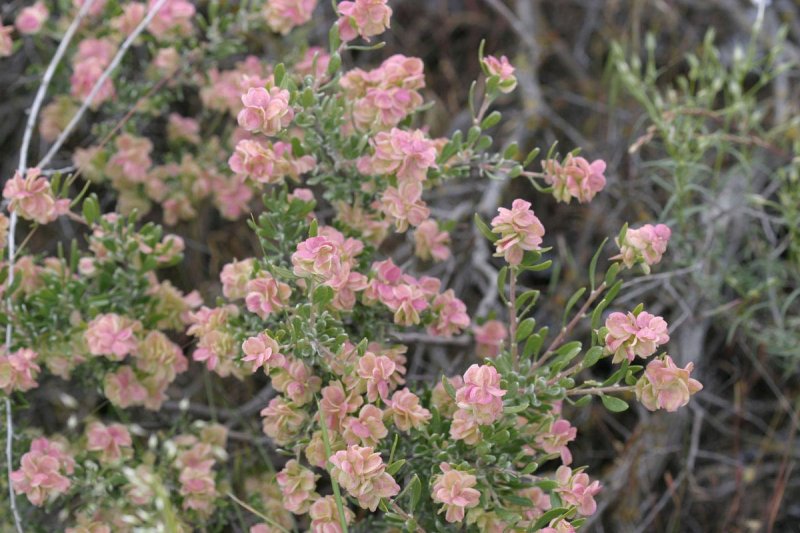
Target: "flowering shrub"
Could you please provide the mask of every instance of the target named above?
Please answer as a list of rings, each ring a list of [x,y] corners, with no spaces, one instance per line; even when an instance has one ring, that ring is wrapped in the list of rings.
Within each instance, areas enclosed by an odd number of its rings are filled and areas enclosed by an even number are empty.
[[[703,386],[658,349],[669,340],[666,321],[639,308],[610,313],[626,269],[650,270],[666,252],[671,231],[664,225],[623,228],[616,240],[619,255],[605,259],[602,245],[590,263],[588,284],[566,303],[564,325],[553,335],[530,316],[540,292],[520,288],[525,273],[547,270],[546,226],[523,198],[501,207],[488,225],[476,214],[475,223],[499,259],[498,295],[505,305],[492,317],[471,317],[467,304],[441,278],[419,273],[391,254],[390,240],[406,238],[421,262],[444,261],[450,256],[447,222],[435,219],[425,197],[449,180],[505,175],[525,179],[560,201],[588,202],[605,187],[605,162],[549,152],[540,172],[531,171],[538,149],[523,157],[514,145],[497,154],[486,132],[502,119],[492,104],[517,86],[513,68],[506,57],[481,56],[483,95],[473,106],[471,127],[448,138],[431,138],[421,121],[425,68],[419,59],[394,54],[371,71],[344,67],[343,54],[389,29],[392,10],[384,0],[340,1],[327,50],[309,50],[292,66],[263,63],[253,55],[227,70],[193,68],[214,56],[190,58],[188,42],[209,26],[195,23],[195,6],[183,0],[98,6],[84,1],[79,16],[111,16],[111,24],[91,26],[75,51],[70,100],[42,111],[55,137],[70,133],[60,115],[77,113],[79,103],[102,111],[124,101],[123,87],[103,78],[122,37],[147,27],[150,65],[164,83],[196,88],[204,109],[199,118],[169,114],[165,148],[132,128],[73,154],[77,170],[48,179],[40,168],[23,169],[3,187],[10,217],[37,227],[67,216],[86,227],[85,242],[50,257],[9,248],[3,272],[4,321],[11,333],[0,358],[0,384],[11,402],[55,377],[84,384],[82,402],[109,408],[82,411],[57,435],[32,426],[21,430],[30,444],[11,465],[10,486],[27,517],[31,506],[68,511],[62,518],[73,531],[188,530],[206,525],[224,529],[236,519],[255,533],[303,528],[326,532],[359,529],[572,531],[594,512],[601,484],[573,462],[569,444],[579,436],[565,416],[598,396],[609,411],[624,411],[633,396],[648,409],[676,410]],[[226,219],[247,218],[262,253],[229,262],[221,271],[222,296],[212,302],[177,289],[163,274],[181,261],[185,240],[141,219],[157,203],[167,226],[195,217],[202,200],[210,199]],[[192,418],[188,399],[178,403],[181,419],[164,427],[160,417],[174,382],[189,368],[189,359],[233,383],[269,380],[266,397],[256,399],[264,439]],[[430,384],[411,380],[408,347],[397,340],[405,330],[444,340],[474,335],[476,347],[466,371]],[[259,14],[261,24],[281,35],[310,20],[317,2],[268,0]],[[94,188],[105,184],[117,194],[117,212],[101,213],[98,195],[72,190],[77,172]],[[26,34],[49,21],[42,3],[20,13]],[[266,443],[282,453],[260,456],[229,443],[234,438]],[[608,357],[612,375],[600,382],[580,375]],[[592,338],[571,340],[583,319],[589,318]]]

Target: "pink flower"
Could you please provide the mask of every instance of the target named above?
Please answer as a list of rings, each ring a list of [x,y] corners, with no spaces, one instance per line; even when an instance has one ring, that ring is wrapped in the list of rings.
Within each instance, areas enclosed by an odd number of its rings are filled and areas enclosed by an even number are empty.
[[[295,27],[304,24],[310,20],[313,12],[317,4],[317,0],[268,0],[264,6],[264,14],[267,24],[273,31],[284,35],[288,33]]]
[[[285,394],[295,405],[300,406],[304,405],[311,401],[315,393],[319,391],[321,383],[321,378],[312,374],[312,370],[303,361],[297,360],[290,360],[283,368],[279,369],[278,373],[272,377],[272,382],[275,389]]]
[[[588,475],[582,472],[578,473],[573,473],[572,469],[567,466],[562,465],[556,470],[555,479],[559,485],[556,491],[566,505],[572,505],[576,506],[578,513],[584,516],[591,516],[596,510],[596,503],[593,497],[602,490],[599,481],[591,481]]]
[[[237,143],[234,152],[228,160],[228,164],[232,171],[243,177],[250,177],[261,183],[274,183],[280,180],[286,174],[284,164],[277,156],[267,142],[258,140],[243,139]]]
[[[422,198],[422,185],[418,182],[403,181],[398,188],[390,186],[384,192],[380,202],[380,207],[384,214],[394,221],[397,231],[401,233],[407,230],[409,225],[417,226],[429,217],[430,212]]]
[[[397,366],[393,360],[386,356],[377,356],[371,352],[367,352],[359,359],[356,370],[359,377],[366,381],[367,389],[367,397],[368,401],[373,402],[379,398],[386,400],[391,389],[395,387],[398,382],[403,383],[403,378],[396,374]]]
[[[323,48],[314,46],[307,49],[301,61],[294,65],[296,72],[302,76],[312,76],[319,82],[323,82],[327,80],[327,71],[331,57]]]
[[[193,144],[198,144],[200,141],[199,133],[200,129],[199,124],[196,120],[189,117],[184,117],[176,113],[171,113],[168,118],[167,135],[171,140],[185,140]]]
[[[372,36],[380,35],[390,27],[391,8],[387,4],[387,0],[357,0],[353,1],[343,1],[337,6],[340,17],[337,23],[341,39],[346,42],[355,39],[358,34],[368,42]]]
[[[669,341],[668,328],[666,321],[661,317],[652,315],[642,310],[637,316],[632,313],[625,314],[618,312],[611,313],[605,323],[608,332],[605,338],[605,351],[609,354],[614,354],[613,363],[618,363],[625,359],[632,362],[637,355],[642,358],[646,358],[654,354],[659,346]]]
[[[691,395],[703,389],[701,382],[689,377],[694,365],[690,362],[682,369],[676,365],[668,354],[663,360],[657,359],[650,362],[647,366],[644,373],[637,383],[635,390],[637,399],[648,409],[652,411],[663,409],[673,412],[688,403]]]
[[[425,180],[428,169],[437,167],[435,162],[437,154],[434,142],[428,138],[422,130],[407,131],[396,128],[392,128],[389,132],[379,132],[371,141],[375,151],[370,160],[370,169],[372,173],[397,175],[398,180],[420,182]]]
[[[104,70],[103,64],[97,59],[90,58],[79,62],[75,64],[73,73],[70,79],[71,87],[71,95],[79,100],[84,101],[88,98],[95,85],[100,78]],[[111,77],[108,77],[103,83],[92,101],[91,108],[96,110],[101,104],[114,98],[116,93],[114,87]]]
[[[302,466],[298,461],[291,459],[286,464],[283,470],[278,473],[276,477],[277,482],[280,487],[283,496],[284,508],[295,514],[305,514],[308,510],[312,499],[319,496],[315,493],[317,476],[310,470]]]
[[[589,203],[596,194],[604,188],[606,180],[603,174],[606,168],[606,163],[602,160],[596,160],[590,163],[586,159],[569,154],[563,164],[553,159],[543,161],[544,178],[547,183],[554,187],[553,194],[556,199],[561,202],[569,203],[571,198],[575,198],[581,203]]]
[[[125,133],[118,137],[116,143],[117,151],[109,160],[107,170],[112,177],[126,182],[141,183],[146,180],[148,171],[153,163],[150,157],[153,146],[149,139],[135,136]]]
[[[329,429],[339,431],[340,427],[349,414],[357,411],[363,402],[363,398],[355,391],[346,392],[341,382],[334,380],[331,384],[323,388],[321,392],[320,410]]]
[[[420,400],[414,393],[410,392],[407,387],[394,393],[391,400],[388,404],[396,427],[401,431],[409,431],[411,428],[418,429],[425,425],[432,416],[430,412],[419,404]]]
[[[505,325],[501,322],[497,320],[490,320],[482,325],[474,325],[473,330],[476,343],[476,354],[480,357],[487,357],[492,358],[497,357],[502,347],[505,340],[508,336],[508,331]]]
[[[353,106],[353,119],[358,129],[384,129],[394,127],[423,103],[423,98],[418,92],[400,87],[371,87],[366,90],[364,97],[356,100]],[[359,166],[359,170],[366,174],[371,173],[368,166],[364,167]],[[365,163],[370,160],[366,158]]]
[[[129,432],[127,428],[121,424],[112,424],[107,426],[100,422],[92,422],[86,429],[86,435],[87,441],[86,448],[88,451],[101,452],[101,460],[107,462],[112,462],[122,457],[122,452],[121,448],[130,448],[132,445],[132,440]]]
[[[213,501],[217,494],[216,489],[213,472],[210,466],[206,468],[196,468],[188,467],[181,470],[179,477],[181,485],[179,493],[183,498],[183,508],[196,510],[202,515],[208,515],[213,509]]]
[[[451,288],[446,291],[436,296],[431,305],[431,311],[436,317],[436,321],[429,325],[427,329],[428,333],[435,336],[450,337],[468,327],[470,323],[470,319],[466,311],[466,306],[460,299],[456,298],[454,291]]]
[[[66,452],[60,443],[52,442],[45,438],[37,438],[31,444],[30,451],[23,455],[21,459],[21,468],[11,473],[10,478],[13,488],[18,495],[24,493],[33,505],[42,506],[47,500],[52,499],[68,490],[71,484],[70,480],[62,474],[72,474],[74,467],[74,460]]]
[[[7,395],[14,391],[26,391],[39,386],[35,380],[41,368],[34,362],[39,355],[32,350],[25,348],[16,351],[7,356],[2,354],[3,349],[0,347],[0,389],[4,390]]]
[[[168,0],[162,6],[151,22],[147,29],[153,36],[160,40],[165,38],[171,34],[182,36],[186,36],[192,33],[192,20],[195,14],[195,8],[193,4],[186,0]],[[149,9],[153,9],[158,0],[149,0]]]
[[[142,2],[130,2],[122,6],[123,13],[111,21],[111,26],[116,30],[126,36],[130,35],[145,17],[147,8]]]
[[[115,373],[111,373],[107,374],[104,380],[104,394],[109,400],[113,404],[121,408],[127,408],[133,405],[139,405],[143,404],[147,396],[147,390],[140,382],[132,370],[129,366],[124,366]]]
[[[514,74],[515,69],[510,63],[506,56],[501,56],[499,59],[490,55],[483,58],[484,65],[490,76],[497,76],[499,79],[498,89],[504,93],[510,93],[516,88],[517,80]]]
[[[648,275],[651,266],[660,262],[666,250],[671,234],[670,228],[663,224],[654,225],[647,224],[638,229],[627,229],[622,242],[617,238],[616,242],[620,249],[620,254],[610,259],[615,260],[620,259],[627,268],[631,268],[636,264],[641,264],[642,270]]]
[[[280,347],[276,341],[266,333],[261,333],[254,337],[250,337],[242,343],[242,349],[245,354],[243,361],[251,363],[252,372],[256,372],[258,369],[263,367],[267,375],[271,369],[276,368],[283,367],[286,362],[285,356],[280,353]]]
[[[37,1],[34,5],[22,9],[17,16],[15,23],[17,30],[22,34],[32,35],[39,33],[49,16],[49,11],[43,1]]]
[[[250,132],[260,132],[269,136],[274,136],[290,124],[294,116],[294,112],[289,103],[290,94],[288,90],[275,87],[269,90],[262,87],[249,88],[241,98],[244,107],[239,113],[237,119],[240,126]]]
[[[499,213],[491,222],[492,232],[500,234],[500,238],[496,243],[496,251],[495,256],[503,256],[510,265],[518,265],[522,260],[524,251],[536,250],[540,248],[545,230],[543,226],[532,210],[529,202],[519,199],[513,201],[511,210],[501,207],[497,209]]]
[[[446,231],[439,231],[439,227],[436,221],[432,219],[427,219],[420,224],[416,229],[414,233],[415,247],[415,255],[424,260],[443,261],[450,257],[450,234]]]
[[[331,475],[349,494],[357,499],[360,506],[365,509],[375,510],[381,498],[389,498],[398,494],[400,488],[391,475],[385,472],[385,466],[379,454],[374,452],[373,448],[351,445],[345,450],[336,452],[329,460],[332,464]]]
[[[3,190],[3,197],[9,200],[9,211],[16,212],[21,218],[34,221],[40,224],[46,224],[55,220],[61,215],[66,213],[69,208],[69,199],[57,200],[54,195],[49,182],[46,178],[41,176],[41,171],[37,168],[32,168],[27,170],[25,178],[17,171],[11,179],[7,180]]]
[[[97,356],[105,356],[113,360],[120,361],[128,355],[136,352],[138,340],[135,335],[135,331],[141,328],[140,324],[136,321],[112,313],[99,315],[89,323],[88,328],[84,335],[91,354]]]
[[[366,446],[375,446],[389,433],[383,422],[383,417],[384,413],[377,407],[368,403],[362,407],[359,413],[358,417],[349,417],[345,420],[342,435],[348,444],[360,444]]]
[[[455,440],[462,440],[467,444],[472,445],[477,444],[481,438],[480,429],[480,425],[476,419],[470,411],[459,409],[454,414],[450,429],[450,436]]]
[[[312,533],[342,533],[339,513],[336,501],[334,496],[327,496],[319,498],[310,506],[309,513],[311,520],[311,529]],[[355,514],[346,506],[344,506],[346,524],[352,523]]]
[[[247,293],[245,299],[247,310],[265,319],[272,313],[280,310],[286,305],[291,295],[291,288],[286,284],[276,280],[267,273],[262,273],[260,277],[249,281],[246,286]]]
[[[249,258],[242,261],[234,261],[224,266],[220,274],[220,279],[223,286],[223,295],[230,300],[237,300],[245,297],[247,293],[246,287],[252,273],[255,259]]]
[[[493,366],[472,364],[464,375],[464,385],[456,391],[456,401],[459,408],[466,410],[472,414],[480,424],[490,424],[499,418],[502,414],[503,409],[502,398],[507,392],[500,387],[500,376]]]
[[[558,419],[553,422],[545,433],[541,433],[536,436],[536,446],[548,454],[555,453],[559,453],[562,461],[564,465],[569,465],[572,461],[572,456],[567,446],[568,443],[576,439],[577,429],[571,426],[568,420]]]
[[[546,527],[541,529],[540,533],[575,533],[576,531],[575,527],[569,522],[565,519],[561,518],[556,518]]]
[[[336,244],[323,236],[311,237],[297,244],[297,251],[293,253],[291,258],[295,275],[302,277],[307,277],[318,276],[324,279],[329,278],[336,274],[342,268]]]
[[[0,19],[0,58],[10,56],[13,50],[13,40],[11,34],[13,31],[14,27],[10,25],[6,26],[2,25],[2,21]]]
[[[101,14],[105,8],[107,0],[95,0],[92,4],[88,11],[88,16],[95,17]],[[75,8],[79,9],[85,4],[87,0],[72,0],[72,3]]]
[[[453,416],[457,408],[454,398],[452,398],[446,390],[441,380],[439,380],[433,390],[431,396],[431,404],[445,417],[449,418]],[[463,385],[463,379],[460,375],[447,378],[447,380],[452,386],[455,391]]]
[[[108,66],[116,52],[117,48],[113,41],[109,39],[104,39],[86,38],[81,41],[78,46],[78,50],[72,61],[77,64],[84,61],[93,60],[97,62],[103,69]]]
[[[480,492],[474,488],[478,482],[474,475],[454,469],[450,464],[444,462],[440,464],[442,474],[435,476],[431,495],[434,502],[444,504],[440,512],[445,511],[445,519],[452,523],[460,522],[464,520],[465,509],[477,506],[480,500]]]
[[[293,441],[298,435],[306,423],[308,418],[307,413],[288,402],[283,398],[279,396],[271,400],[267,407],[261,411],[263,432],[274,440],[276,444],[283,446]]]

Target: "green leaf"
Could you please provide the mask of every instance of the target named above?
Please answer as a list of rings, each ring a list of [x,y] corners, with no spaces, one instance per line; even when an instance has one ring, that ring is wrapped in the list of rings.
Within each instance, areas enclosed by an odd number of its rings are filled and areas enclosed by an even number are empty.
[[[602,346],[594,346],[587,351],[584,357],[582,364],[582,368],[586,369],[593,366],[602,358],[604,350]]]
[[[533,524],[529,531],[537,531],[548,525],[552,521],[557,518],[564,516],[569,512],[568,508],[558,507],[546,512]]]
[[[330,287],[326,285],[322,285],[317,287],[314,291],[313,296],[313,303],[320,307],[324,307],[328,305],[333,299],[335,295],[334,290]]]
[[[571,310],[576,304],[586,290],[586,287],[581,287],[570,297],[566,305],[562,322],[563,325],[565,325],[568,317]]]
[[[410,494],[409,503],[409,511],[413,513],[421,498],[422,492],[422,485],[420,479],[415,473],[414,475],[409,483],[409,490]]]
[[[606,285],[609,285],[614,282],[621,268],[619,263],[613,263],[609,268],[606,273],[605,280]]]
[[[506,280],[508,273],[509,267],[504,265],[498,273],[497,284],[497,289],[500,297],[503,302],[507,304],[508,302],[507,298],[505,294],[505,286]]]
[[[596,268],[599,257],[604,247],[608,240],[608,238],[604,238],[591,260],[589,270],[590,290],[594,291],[596,287],[595,276],[596,272]]]
[[[456,394],[455,388],[454,388],[447,377],[443,375],[442,378],[442,383],[444,388],[447,393],[451,398],[451,399],[455,400]]]
[[[91,226],[97,221],[100,215],[100,209],[98,200],[96,194],[93,193],[85,199],[82,206],[83,216],[87,224]]]
[[[516,414],[525,411],[529,407],[529,403],[526,399],[522,403],[517,405],[504,407],[502,411],[506,414]]]
[[[486,238],[492,242],[498,241],[499,236],[491,231],[491,230],[482,219],[479,214],[476,213],[474,216],[474,220],[477,228],[483,235]]]
[[[520,323],[517,329],[516,336],[516,341],[520,342],[530,336],[534,329],[536,324],[536,320],[532,317],[524,320]]]
[[[613,396],[601,395],[601,399],[603,404],[609,411],[614,412],[622,412],[628,409],[628,404],[623,400]]]
[[[277,86],[281,86],[282,83],[286,74],[286,69],[284,63],[278,63],[274,68],[273,72],[274,78],[274,84]]]
[[[386,470],[390,475],[394,476],[402,467],[406,463],[406,459],[400,459],[393,462],[387,466]]]
[[[494,111],[486,117],[481,123],[481,128],[486,129],[490,128],[498,124],[502,118],[502,114],[498,111]]]

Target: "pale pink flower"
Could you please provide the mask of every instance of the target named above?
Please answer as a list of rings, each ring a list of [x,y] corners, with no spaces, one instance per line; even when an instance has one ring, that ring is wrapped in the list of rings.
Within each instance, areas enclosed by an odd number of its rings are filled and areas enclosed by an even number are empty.
[[[309,513],[311,520],[311,529],[312,533],[341,533],[342,531],[336,499],[332,496],[327,496],[319,498],[310,506]],[[351,524],[355,517],[353,512],[346,506],[344,508],[346,524]]]
[[[603,174],[606,168],[606,163],[602,160],[596,160],[590,163],[586,159],[569,154],[563,163],[563,165],[553,158],[542,162],[545,181],[554,188],[553,195],[558,201],[568,203],[573,197],[581,203],[589,203],[595,195],[605,187],[606,180]]]
[[[6,181],[3,191],[3,197],[9,201],[8,211],[16,212],[21,218],[34,221],[40,224],[46,224],[55,220],[61,215],[66,213],[69,208],[69,199],[58,200],[55,198],[49,182],[45,177],[41,176],[41,171],[37,168],[29,168],[24,178],[17,170],[12,178]]]
[[[366,446],[375,446],[389,433],[383,422],[384,413],[377,407],[371,404],[367,404],[362,407],[359,413],[358,417],[349,417],[344,421],[342,435],[348,444],[360,444]]]
[[[380,35],[390,27],[390,18],[393,10],[387,5],[387,0],[355,0],[340,2],[337,7],[340,17],[337,23],[341,39],[346,42],[355,39],[358,34],[367,41],[370,41],[370,37]]]
[[[501,322],[497,320],[490,320],[481,325],[474,325],[473,330],[476,343],[476,354],[480,357],[496,358],[499,353],[505,340],[508,336],[508,331],[505,325]]]
[[[82,101],[86,100],[104,71],[104,67],[100,61],[96,59],[86,59],[75,64],[73,73],[70,78],[71,88],[70,94],[74,97]],[[116,93],[111,77],[109,77],[103,83],[92,101],[91,108],[96,109],[103,103],[114,98]]]
[[[13,40],[10,34],[14,31],[14,27],[10,25],[6,26],[2,25],[2,21],[0,19],[0,58],[10,56],[13,50]]]
[[[456,401],[459,408],[466,410],[472,414],[480,424],[490,424],[499,418],[502,414],[503,409],[502,398],[507,392],[500,387],[500,375],[494,367],[487,365],[472,364],[464,374],[464,385],[456,391]]]
[[[440,231],[437,222],[432,219],[428,219],[419,224],[414,233],[415,249],[415,255],[424,260],[444,261],[450,257],[450,244],[451,240],[450,235],[447,231]]]
[[[577,429],[564,419],[559,419],[552,422],[546,432],[536,435],[535,443],[537,447],[548,454],[555,453],[560,453],[562,464],[569,465],[572,461],[572,456],[567,446],[569,442],[575,440],[577,433]]]
[[[107,426],[100,422],[91,422],[86,429],[86,450],[101,453],[101,460],[107,462],[112,462],[117,460],[122,457],[123,453],[122,448],[130,448],[132,445],[132,440],[129,432],[127,428],[121,424],[112,424]]]
[[[300,432],[308,420],[308,414],[285,400],[284,398],[279,396],[271,400],[267,407],[261,410],[263,432],[274,440],[276,444],[283,446],[288,444],[294,440]]]
[[[120,135],[115,142],[117,150],[108,162],[107,171],[114,178],[126,182],[141,183],[146,180],[148,171],[152,164],[150,154],[153,148],[152,142],[148,139],[143,137],[137,137],[126,133]]]
[[[435,476],[431,495],[434,502],[444,504],[440,512],[445,511],[445,519],[449,522],[454,523],[463,521],[466,508],[476,507],[480,500],[480,492],[474,488],[477,484],[477,480],[474,475],[454,469],[450,464],[444,462],[439,465],[442,474]]]
[[[295,71],[302,76],[312,76],[319,82],[323,82],[328,79],[327,72],[331,57],[323,48],[314,46],[307,49],[301,61],[294,65]]]
[[[111,61],[117,50],[116,44],[111,40],[107,38],[106,39],[86,38],[79,43],[77,52],[73,59],[73,63],[77,64],[84,61],[93,60],[97,62],[104,69]]]
[[[87,16],[96,17],[102,13],[107,3],[107,0],[94,0],[94,1],[88,10]],[[72,0],[73,6],[77,9],[79,9],[85,4],[87,0]]]
[[[49,10],[42,0],[36,2],[33,6],[26,7],[21,10],[17,16],[15,21],[15,25],[18,31],[24,35],[31,35],[39,33],[49,16]]]
[[[605,351],[609,354],[614,354],[613,363],[619,363],[626,359],[631,363],[637,355],[642,358],[646,358],[654,354],[659,346],[669,341],[668,326],[665,320],[661,317],[643,311],[636,315],[630,312],[626,314],[618,312],[611,313],[604,324],[608,331],[605,337]]]
[[[370,141],[374,149],[374,153],[370,160],[369,169],[371,173],[396,175],[399,181],[425,181],[428,169],[437,167],[435,162],[437,154],[434,142],[426,136],[422,130],[405,131],[394,127],[388,132],[380,132]]]
[[[340,381],[334,381],[330,384],[322,389],[321,394],[320,409],[324,417],[325,422],[329,429],[338,431],[349,414],[357,411],[363,402],[363,398],[359,395],[357,391],[346,391]]]
[[[43,108],[40,113],[41,117],[39,126],[39,130],[43,139],[49,142],[53,142],[57,138],[67,125],[76,112],[77,108],[72,98],[63,95],[57,97],[50,103]]]
[[[39,506],[65,492],[69,489],[71,482],[64,474],[72,474],[74,467],[74,460],[66,452],[61,444],[44,438],[37,438],[31,444],[30,450],[21,457],[21,468],[11,473],[9,477],[15,492],[19,494],[24,493],[33,505]]]
[[[338,274],[342,267],[336,244],[324,236],[315,236],[299,243],[291,258],[294,274],[300,277],[309,277],[316,276],[326,279]]]
[[[250,132],[260,132],[269,136],[274,136],[290,124],[294,116],[294,111],[289,103],[290,94],[288,90],[275,87],[269,90],[262,87],[249,88],[241,98],[244,107],[239,113],[237,118],[239,126]]]
[[[520,490],[520,496],[530,499],[532,504],[531,506],[527,507],[523,510],[524,515],[527,520],[532,521],[536,520],[552,507],[549,494],[548,494],[538,486],[534,486]]]
[[[223,286],[223,295],[230,300],[237,300],[245,297],[247,293],[246,287],[252,273],[254,265],[254,258],[249,258],[242,261],[234,261],[224,266],[220,274],[220,279]]]
[[[567,505],[576,506],[578,513],[584,516],[591,516],[596,510],[596,504],[594,497],[602,489],[599,481],[591,481],[588,475],[582,472],[578,473],[573,473],[572,469],[567,466],[562,465],[556,470],[555,479],[559,486],[555,489],[563,501]]]
[[[287,304],[291,294],[291,288],[286,284],[275,279],[267,273],[261,273],[260,277],[249,281],[246,286],[246,293],[245,300],[248,311],[256,314],[264,320],[272,313],[280,310]]]
[[[188,363],[180,346],[170,340],[163,332],[155,330],[149,332],[139,344],[135,361],[137,369],[147,373],[151,384],[156,381],[165,387],[175,379],[176,375],[188,369]],[[145,380],[146,387],[149,381]]]
[[[200,131],[199,123],[195,119],[188,117],[184,117],[176,113],[171,113],[168,118],[167,131],[168,138],[172,140],[185,140],[190,143],[197,144],[200,142],[199,130]]]
[[[127,408],[133,405],[139,405],[143,404],[147,396],[147,389],[143,386],[129,366],[124,366],[115,373],[111,373],[107,374],[104,380],[104,394],[112,404],[122,408]]]
[[[293,513],[299,515],[308,512],[311,500],[318,497],[315,491],[317,475],[307,468],[303,467],[298,461],[291,459],[286,464],[283,470],[278,473],[276,477],[277,482],[281,489],[284,504],[284,508]]]
[[[173,47],[166,47],[158,50],[152,62],[153,67],[159,72],[161,76],[166,77],[173,75],[181,66],[181,56],[177,49]]]
[[[312,369],[302,361],[294,359],[287,362],[276,374],[272,376],[272,383],[275,389],[283,393],[291,400],[294,405],[301,406],[306,404],[312,400],[315,393],[319,391],[321,383],[321,378],[312,374]]]
[[[455,295],[451,288],[446,291],[436,296],[431,304],[431,310],[436,318],[435,322],[429,325],[427,329],[428,333],[435,336],[450,337],[468,327],[470,323],[470,319],[466,311],[466,305],[459,299]]]
[[[517,80],[514,74],[515,69],[510,63],[506,56],[501,56],[499,59],[490,55],[483,58],[484,65],[488,71],[490,76],[497,76],[499,79],[498,89],[504,93],[510,93],[516,88]]]
[[[238,142],[228,162],[229,168],[238,175],[251,178],[262,183],[274,183],[280,180],[286,173],[285,165],[275,153],[267,142],[260,140],[243,139]]]
[[[134,332],[142,327],[138,322],[116,314],[111,313],[99,315],[90,322],[84,336],[91,354],[95,356],[105,356],[113,360],[120,361],[128,355],[136,352],[138,341]]]
[[[576,531],[575,527],[571,523],[565,519],[561,518],[556,518],[546,527],[541,529],[540,533],[575,533]]]
[[[217,493],[215,484],[213,471],[209,468],[185,468],[180,471],[179,480],[181,484],[179,493],[183,496],[183,508],[197,511],[202,515],[209,515],[213,509],[213,503]]]
[[[463,409],[458,409],[453,416],[449,434],[455,440],[463,440],[466,444],[473,445],[478,443],[481,438],[480,425],[471,412]]]
[[[364,96],[354,102],[352,118],[356,126],[361,130],[376,129],[386,129],[394,127],[423,103],[423,97],[418,92],[400,87],[369,87]],[[380,173],[377,171],[373,171],[369,165],[371,158],[366,158],[359,161],[359,169],[363,174]]]
[[[280,347],[276,341],[266,333],[259,333],[257,336],[249,338],[243,342],[242,347],[245,357],[241,360],[251,363],[252,372],[256,372],[259,368],[263,368],[265,373],[269,373],[271,369],[283,367],[286,362],[285,356],[280,353]]]
[[[417,226],[429,217],[430,211],[422,198],[422,185],[418,182],[404,181],[397,187],[389,186],[384,192],[380,200],[380,208],[386,216],[393,220],[397,231],[401,233],[406,231],[409,226]]]
[[[451,397],[440,379],[432,391],[431,398],[431,403],[444,417],[451,418],[457,409],[455,399]],[[463,384],[463,378],[459,375],[446,378],[454,390],[458,390]]]
[[[360,506],[365,509],[375,510],[381,498],[389,498],[398,494],[401,488],[390,475],[385,472],[385,466],[380,455],[370,447],[363,447],[356,445],[351,445],[345,450],[336,452],[330,459],[332,466],[331,475],[349,494],[357,499]]]
[[[359,359],[356,370],[358,376],[366,382],[367,394],[368,401],[373,402],[380,398],[385,401],[388,397],[389,392],[397,386],[398,382],[402,383],[405,380],[397,374],[397,365],[393,360],[386,356],[377,356],[371,352],[367,352]]]
[[[264,15],[268,26],[275,32],[284,35],[288,33],[295,27],[306,23],[311,20],[312,14],[317,4],[317,0],[268,0],[264,6]]]
[[[19,391],[23,392],[39,386],[35,379],[41,369],[35,362],[39,354],[28,348],[23,348],[16,351],[7,356],[2,354],[3,349],[0,347],[0,389],[4,390],[7,395],[14,391]]]
[[[192,20],[195,14],[195,8],[193,4],[187,0],[168,0],[162,6],[150,23],[147,29],[153,36],[160,40],[172,35],[186,36],[192,33]],[[149,9],[153,9],[158,0],[149,0],[148,5]]]
[[[519,198],[513,201],[511,210],[501,207],[497,209],[499,213],[491,222],[492,232],[500,234],[500,238],[496,243],[496,251],[495,256],[503,256],[510,265],[517,265],[521,263],[525,251],[538,250],[541,246],[545,229],[530,207],[530,203]]]
[[[663,224],[654,225],[647,224],[638,229],[627,229],[622,242],[617,237],[616,242],[620,249],[620,253],[610,259],[615,260],[619,259],[627,268],[631,268],[636,264],[641,264],[642,270],[648,275],[651,266],[660,262],[666,250],[671,234],[670,228]]]
[[[648,409],[652,411],[662,408],[672,413],[688,403],[691,396],[704,388],[700,382],[690,377],[694,365],[690,361],[684,369],[677,366],[668,354],[663,360],[657,359],[650,362],[647,366],[644,373],[637,382],[635,390],[637,399]]]
[[[407,387],[394,393],[390,401],[387,403],[395,425],[401,431],[409,431],[411,428],[418,429],[425,425],[432,415],[429,411],[421,406],[419,397],[412,393]]]
[[[117,17],[111,20],[111,26],[116,30],[126,36],[130,35],[145,17],[147,8],[143,2],[129,2],[122,6],[123,13]]]
[[[248,183],[246,183],[236,177],[231,179],[219,181],[213,192],[214,196],[215,204],[221,215],[228,220],[236,220],[250,211],[249,205],[254,195],[253,190]]]

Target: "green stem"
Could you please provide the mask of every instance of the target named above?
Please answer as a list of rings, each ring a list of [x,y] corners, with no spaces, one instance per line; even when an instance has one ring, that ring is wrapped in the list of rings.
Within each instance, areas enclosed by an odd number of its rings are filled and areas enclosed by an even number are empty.
[[[339,516],[341,528],[343,533],[347,533],[348,529],[347,524],[343,501],[338,483],[333,475],[330,475],[331,482]],[[328,463],[332,453],[327,428],[324,417],[320,416],[320,425],[327,458],[326,461],[326,470],[328,470]],[[317,403],[318,413],[322,412],[318,399]]]

